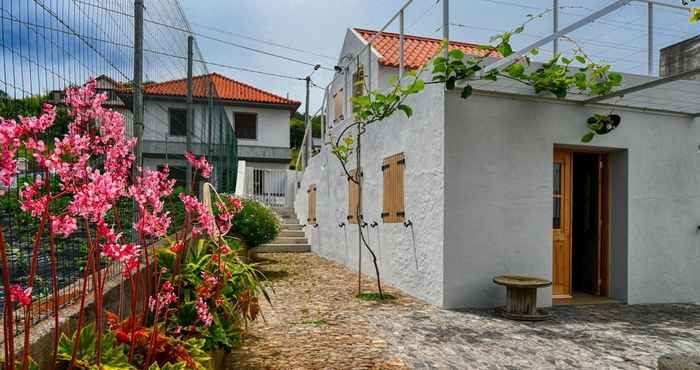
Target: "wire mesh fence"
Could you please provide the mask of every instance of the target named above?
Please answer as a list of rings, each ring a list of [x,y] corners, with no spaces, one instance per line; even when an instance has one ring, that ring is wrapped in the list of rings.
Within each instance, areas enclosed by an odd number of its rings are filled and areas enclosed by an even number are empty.
[[[62,103],[66,88],[81,85],[94,78],[97,84],[97,90],[110,96],[105,105],[123,114],[125,118],[127,135],[134,136],[134,2],[130,0],[3,0],[0,4],[0,44],[2,48],[0,79],[0,117],[11,119],[39,114],[43,103],[51,103],[58,107],[59,114],[56,123],[43,137],[44,142],[49,143],[66,133],[70,117]],[[143,62],[144,99],[143,166],[156,169],[168,164],[172,175],[184,186],[186,169],[185,153],[187,148],[186,114],[190,108],[193,114],[190,150],[197,155],[206,155],[215,168],[211,181],[223,192],[234,192],[237,171],[237,140],[216,85],[216,75],[210,74],[195,41],[192,60],[193,82],[193,105],[187,105],[188,37],[192,32],[178,0],[150,0],[144,10]],[[30,183],[43,176],[37,164],[30,155],[20,150],[18,176],[0,199],[0,224],[8,245],[8,255],[12,282],[26,287],[35,234],[39,228],[38,221],[20,210],[20,191],[25,183]],[[62,306],[72,303],[80,294],[79,285],[88,251],[84,231],[73,234],[69,239],[56,239],[58,278],[60,291],[58,304]],[[35,301],[32,316],[35,322],[51,316],[53,297],[50,275],[50,252],[44,247],[38,256],[38,272],[32,293]],[[132,204],[123,203],[113,217],[118,217],[127,234],[133,221]],[[45,233],[38,238],[40,246],[49,246],[49,236]],[[110,275],[119,275],[118,267],[103,265]],[[18,321],[23,314],[16,310]],[[6,301],[2,295],[0,305]]]

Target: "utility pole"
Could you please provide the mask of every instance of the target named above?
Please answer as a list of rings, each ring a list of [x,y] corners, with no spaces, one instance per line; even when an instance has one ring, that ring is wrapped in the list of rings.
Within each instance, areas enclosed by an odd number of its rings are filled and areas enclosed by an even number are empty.
[[[192,137],[194,113],[193,110],[193,51],[194,37],[189,34],[188,38],[187,73],[187,103],[186,126],[186,151],[192,153]],[[193,172],[191,163],[187,162],[186,179],[186,186],[188,194],[192,194],[193,190],[192,177]]]
[[[555,33],[559,31],[559,0],[553,0],[553,33]],[[553,42],[553,51],[554,55],[558,54],[559,50],[559,38],[555,38]]]
[[[443,32],[443,39],[449,44],[450,35],[449,31],[450,27],[449,2],[449,0],[442,0],[443,4],[443,24],[442,28]],[[445,58],[449,60],[449,45],[445,49]]]
[[[132,169],[132,173],[135,179],[139,174],[139,169],[143,164],[143,149],[142,140],[144,124],[143,89],[143,30],[144,20],[143,16],[144,4],[144,0],[134,0],[134,54],[133,99],[133,136],[138,140],[135,149],[135,163]]]
[[[312,155],[312,150],[313,146],[312,139],[313,141],[312,128],[311,121],[309,115],[310,88],[311,77],[310,75],[305,78],[306,84],[305,114],[306,147],[301,149],[305,151],[304,162],[304,169],[306,169],[309,161]]]
[[[141,174],[141,169],[143,165],[143,146],[142,142],[144,125],[143,86],[143,50],[144,0],[134,0],[134,64],[132,88],[133,106],[133,130],[132,134],[136,141],[136,145],[134,151],[135,161],[132,165],[132,181],[135,181],[137,177]],[[139,213],[135,202],[133,202],[132,213],[132,219],[136,224],[139,220]],[[137,243],[137,234],[133,233],[133,241]]]

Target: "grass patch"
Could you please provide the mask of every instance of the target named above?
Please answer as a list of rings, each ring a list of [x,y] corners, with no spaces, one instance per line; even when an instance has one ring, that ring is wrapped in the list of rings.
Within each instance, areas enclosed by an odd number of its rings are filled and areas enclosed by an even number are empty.
[[[323,319],[318,319],[320,320],[316,320],[304,321],[303,324],[308,324],[316,326],[323,326],[328,325],[328,323],[327,321]]]
[[[364,301],[385,301],[394,300],[397,298],[396,297],[388,293],[384,293],[383,296],[383,300],[380,296],[379,293],[372,292],[368,292],[366,293],[361,293],[356,296],[356,298],[357,298]]]

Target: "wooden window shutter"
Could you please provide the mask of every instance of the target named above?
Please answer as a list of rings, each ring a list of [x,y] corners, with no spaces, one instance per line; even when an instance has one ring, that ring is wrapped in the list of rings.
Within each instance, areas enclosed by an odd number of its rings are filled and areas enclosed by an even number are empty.
[[[386,158],[384,160],[381,168],[383,173],[383,210],[381,216],[384,223],[403,223],[405,219],[404,180],[405,166],[405,157],[404,153],[399,153]]]
[[[335,122],[342,121],[344,118],[343,105],[344,93],[342,88],[338,90],[334,96],[334,120]]]
[[[356,183],[349,178],[348,179],[348,214],[347,219],[350,224],[357,224],[362,217],[363,216],[358,217],[358,211],[357,213],[359,202],[359,184]],[[350,171],[351,177],[355,178],[357,173],[357,169]]]
[[[308,199],[308,207],[307,224],[313,225],[317,224],[316,211],[316,195],[317,193],[315,184],[310,185],[307,191]]]
[[[364,69],[363,65],[359,65],[357,71],[353,75],[353,97],[356,97],[364,95],[364,84],[365,80]]]

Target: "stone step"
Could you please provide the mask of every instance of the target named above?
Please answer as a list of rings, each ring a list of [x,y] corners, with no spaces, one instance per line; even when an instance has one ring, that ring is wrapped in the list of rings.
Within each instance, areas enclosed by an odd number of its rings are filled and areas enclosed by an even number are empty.
[[[304,225],[299,224],[283,224],[281,228],[283,230],[296,230],[294,231],[303,230]]]
[[[287,237],[294,238],[292,237],[300,238],[304,238],[305,234],[303,230],[288,230],[282,229],[279,234],[278,237]]]
[[[273,212],[282,217],[291,216],[296,216],[295,211],[290,209],[291,210],[273,210]]]
[[[289,224],[299,224],[299,220],[295,217],[294,218],[282,219],[281,222],[282,225]]]
[[[308,242],[306,238],[302,237],[283,237],[279,236],[271,242],[268,244],[308,244]]]
[[[255,253],[297,253],[310,252],[311,249],[309,244],[264,244],[250,250],[250,252]]]

